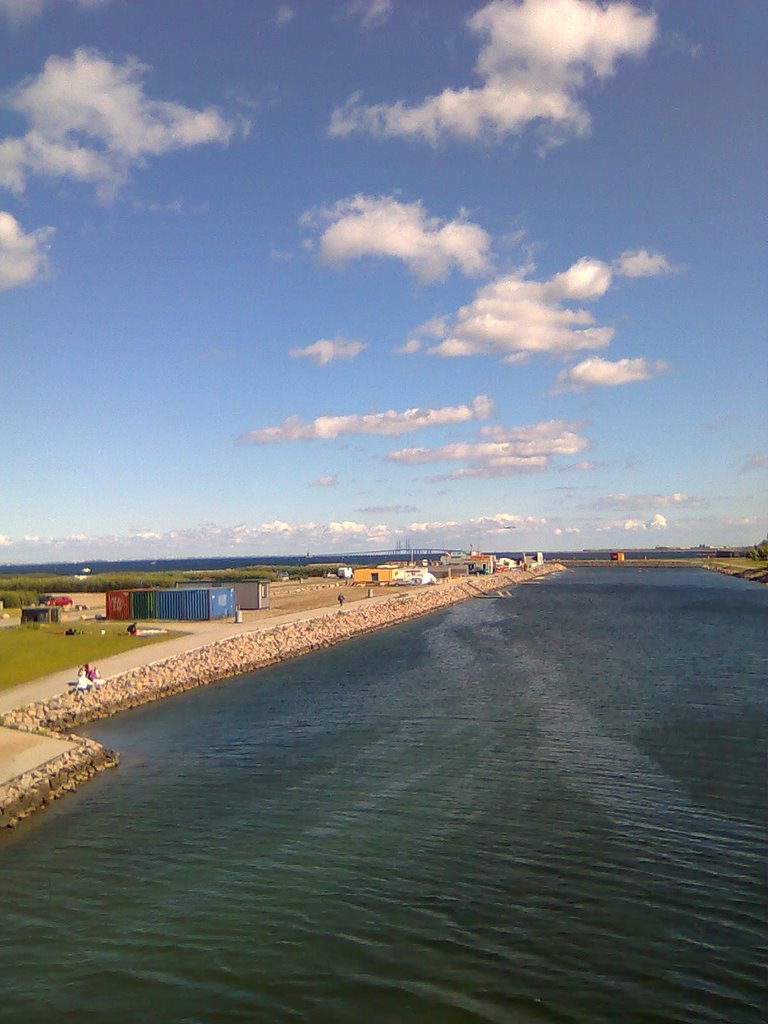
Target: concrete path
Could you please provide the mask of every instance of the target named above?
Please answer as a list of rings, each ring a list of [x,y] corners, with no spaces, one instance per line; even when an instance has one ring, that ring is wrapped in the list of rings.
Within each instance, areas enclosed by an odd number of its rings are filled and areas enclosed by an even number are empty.
[[[0,785],[27,771],[34,769],[77,745],[62,739],[55,739],[11,729],[0,727]]]
[[[98,665],[101,675],[105,679],[223,640],[243,634],[263,631],[279,625],[339,615],[337,607],[326,607],[269,616],[259,620],[240,623],[210,621],[206,622],[184,623],[185,635],[156,643],[142,646],[99,661]],[[0,786],[22,773],[36,768],[74,746],[71,742],[61,739],[54,739],[0,726]],[[45,700],[67,691],[70,683],[75,681],[76,669],[66,669],[0,692],[0,713],[4,713],[37,701]],[[384,603],[394,598],[390,594],[351,603],[347,606],[349,611],[359,603],[367,606]]]
[[[262,619],[239,623],[214,621],[183,623],[184,636],[142,646],[98,661],[98,669],[105,680],[128,671],[156,663],[170,657],[197,649],[211,643],[248,633],[259,632],[284,624],[338,615],[337,607],[325,607],[267,616]],[[76,679],[76,667],[54,673],[0,692],[0,714],[64,693]],[[347,611],[351,611],[359,604],[368,607],[395,599],[392,593],[346,604]]]

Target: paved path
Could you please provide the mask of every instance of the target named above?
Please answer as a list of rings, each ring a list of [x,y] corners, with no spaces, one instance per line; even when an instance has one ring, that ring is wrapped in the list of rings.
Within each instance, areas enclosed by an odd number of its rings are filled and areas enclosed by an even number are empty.
[[[278,625],[339,615],[337,607],[324,607],[274,615],[242,623],[208,621],[204,622],[184,623],[185,635],[156,643],[142,646],[102,660],[98,664],[102,677],[106,679],[240,634],[264,631]],[[20,774],[39,766],[74,745],[64,740],[51,739],[0,726],[0,785]],[[45,700],[67,691],[70,683],[75,681],[76,669],[66,669],[0,692],[0,714],[22,707],[33,702]],[[384,603],[393,599],[393,595],[388,594],[351,603],[347,606],[350,611],[359,604],[367,606]]]

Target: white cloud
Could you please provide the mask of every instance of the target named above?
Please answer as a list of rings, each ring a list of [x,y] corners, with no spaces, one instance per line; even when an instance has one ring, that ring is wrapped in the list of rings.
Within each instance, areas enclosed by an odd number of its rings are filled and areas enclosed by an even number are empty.
[[[671,273],[673,268],[665,256],[658,252],[650,252],[644,248],[636,250],[628,250],[622,253],[614,263],[615,272],[619,275],[632,278],[639,277],[657,276],[662,274]]]
[[[466,546],[471,541],[477,541],[481,535],[497,537],[508,530],[519,528],[540,529],[547,526],[548,521],[545,517],[522,516],[505,512],[486,515],[462,521],[450,520],[439,520],[408,523],[406,533],[422,534],[421,542],[425,542],[424,534],[433,534],[437,543],[452,539],[460,539]]]
[[[668,521],[664,515],[657,513],[649,519],[631,518],[620,520],[616,520],[605,523],[596,527],[597,532],[611,532],[615,531],[634,532],[643,532],[649,530],[655,530],[666,529],[668,525]]]
[[[290,417],[277,426],[252,430],[240,436],[239,441],[259,444],[314,439],[331,439],[350,434],[368,434],[394,436],[432,426],[448,425],[489,418],[494,406],[489,397],[480,395],[467,405],[434,409],[424,408],[411,408],[401,412],[393,410],[363,415],[322,416],[309,423],[303,423],[296,417]]]
[[[612,276],[610,266],[602,261],[585,257],[550,279],[534,280],[527,277],[530,266],[503,276],[478,289],[472,301],[459,309],[451,324],[445,317],[443,341],[429,349],[430,354],[446,357],[470,356],[482,354],[502,357],[505,362],[518,362],[538,353],[566,356],[585,349],[603,348],[610,343],[615,333],[612,327],[597,326],[592,313],[583,308],[574,308],[566,303],[600,298],[610,287]]]
[[[0,210],[0,291],[27,284],[45,275],[48,268],[48,256],[49,240],[53,233],[53,228],[47,227],[25,234],[16,220],[10,213]]]
[[[577,96],[591,80],[605,80],[615,74],[617,61],[623,57],[643,57],[657,35],[656,17],[626,2],[604,4],[586,0],[493,0],[467,19],[467,28],[483,41],[474,70],[482,82],[479,87],[449,88],[417,105],[409,106],[401,100],[393,104],[361,105],[359,92],[333,112],[329,129],[330,136],[344,136],[360,130],[378,137],[400,137],[422,139],[434,144],[449,136],[466,141],[517,134],[533,123],[539,123],[550,146],[570,136],[585,136],[590,128],[590,115]]]
[[[591,357],[566,370],[561,371],[558,375],[554,392],[576,391],[595,386],[612,387],[651,379],[665,372],[669,368],[667,363],[663,361],[651,362],[643,358],[630,359],[626,358],[615,361],[606,360],[599,357]]]
[[[321,339],[302,348],[294,348],[290,350],[290,355],[294,358],[310,358],[318,365],[326,365],[335,360],[345,359],[349,360],[355,358],[367,347],[365,343],[340,337],[333,339]]]
[[[617,493],[604,496],[599,498],[596,503],[598,508],[617,509],[632,509],[680,507],[700,507],[705,504],[704,499],[698,497],[686,495],[680,492],[675,492],[668,494],[651,493],[647,494],[639,494]]]
[[[393,350],[395,354],[402,354],[406,355],[413,354],[419,351],[422,346],[422,342],[416,338],[408,339],[402,346],[397,347]]]
[[[377,27],[385,23],[391,15],[393,4],[392,0],[349,0],[348,11],[351,16],[360,18],[361,25],[365,28],[372,28]]]
[[[281,26],[285,25],[292,21],[295,15],[293,9],[287,4],[280,4],[276,9],[274,17],[274,21],[276,25]]]
[[[124,183],[131,168],[143,166],[148,157],[211,142],[228,143],[235,132],[235,123],[224,118],[216,108],[193,109],[174,101],[154,100],[144,95],[142,79],[149,69],[130,56],[123,64],[113,63],[93,50],[77,49],[71,58],[50,56],[38,77],[27,79],[4,95],[4,106],[28,119],[29,130],[25,136],[0,140],[0,184],[14,192],[23,192],[29,173],[55,178],[65,177],[95,185],[102,197],[109,197]]]
[[[317,227],[328,224],[320,238],[320,258],[328,264],[338,264],[368,256],[398,259],[405,263],[411,272],[427,283],[445,279],[454,267],[469,276],[486,272],[491,266],[490,237],[481,227],[462,218],[450,221],[428,216],[420,202],[402,203],[392,197],[373,197],[357,195],[338,201],[334,205],[307,211],[299,222],[306,227]]]
[[[493,440],[463,443],[452,443],[435,448],[415,447],[401,449],[390,452],[386,460],[407,465],[421,465],[444,461],[469,463],[467,467],[454,471],[447,477],[439,477],[431,479],[455,479],[501,477],[545,469],[551,465],[553,456],[569,456],[577,454],[589,447],[589,441],[577,432],[581,425],[560,420],[552,420],[521,427],[507,429],[487,427],[480,432]]]
[[[313,481],[313,486],[322,487],[334,487],[338,486],[338,476],[334,474],[332,475],[328,475],[322,476]]]
[[[768,469],[768,455],[756,453],[751,456],[741,471],[759,469]]]
[[[25,22],[30,21],[42,15],[46,2],[50,4],[53,0],[0,0],[0,14],[4,14],[12,25],[17,26]],[[75,6],[81,10],[93,9],[111,2],[111,0],[73,0]]]

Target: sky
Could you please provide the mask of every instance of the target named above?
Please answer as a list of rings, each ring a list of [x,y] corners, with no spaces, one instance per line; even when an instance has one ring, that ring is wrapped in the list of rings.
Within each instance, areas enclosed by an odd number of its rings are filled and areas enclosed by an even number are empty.
[[[0,562],[364,552],[407,545],[499,551],[754,544],[768,534],[766,376],[766,112],[764,62],[768,7],[754,0],[490,0],[0,0]]]

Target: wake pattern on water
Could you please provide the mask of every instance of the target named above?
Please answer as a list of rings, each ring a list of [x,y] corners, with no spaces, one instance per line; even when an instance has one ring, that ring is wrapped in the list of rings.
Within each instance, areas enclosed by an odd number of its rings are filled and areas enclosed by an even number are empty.
[[[696,572],[663,582],[582,570],[493,601],[479,601],[286,665],[93,727],[93,734],[124,752],[121,770],[63,802],[0,850],[6,888],[0,962],[7,991],[0,1018],[41,1022],[77,1013],[82,1019],[140,1021],[480,1022],[713,1022],[753,1024],[763,1019],[765,906],[762,753],[768,719],[760,674],[765,651],[758,614],[765,598],[739,596],[739,615],[733,616],[731,584],[698,586]],[[22,880],[39,878],[45,910],[30,911]]]

